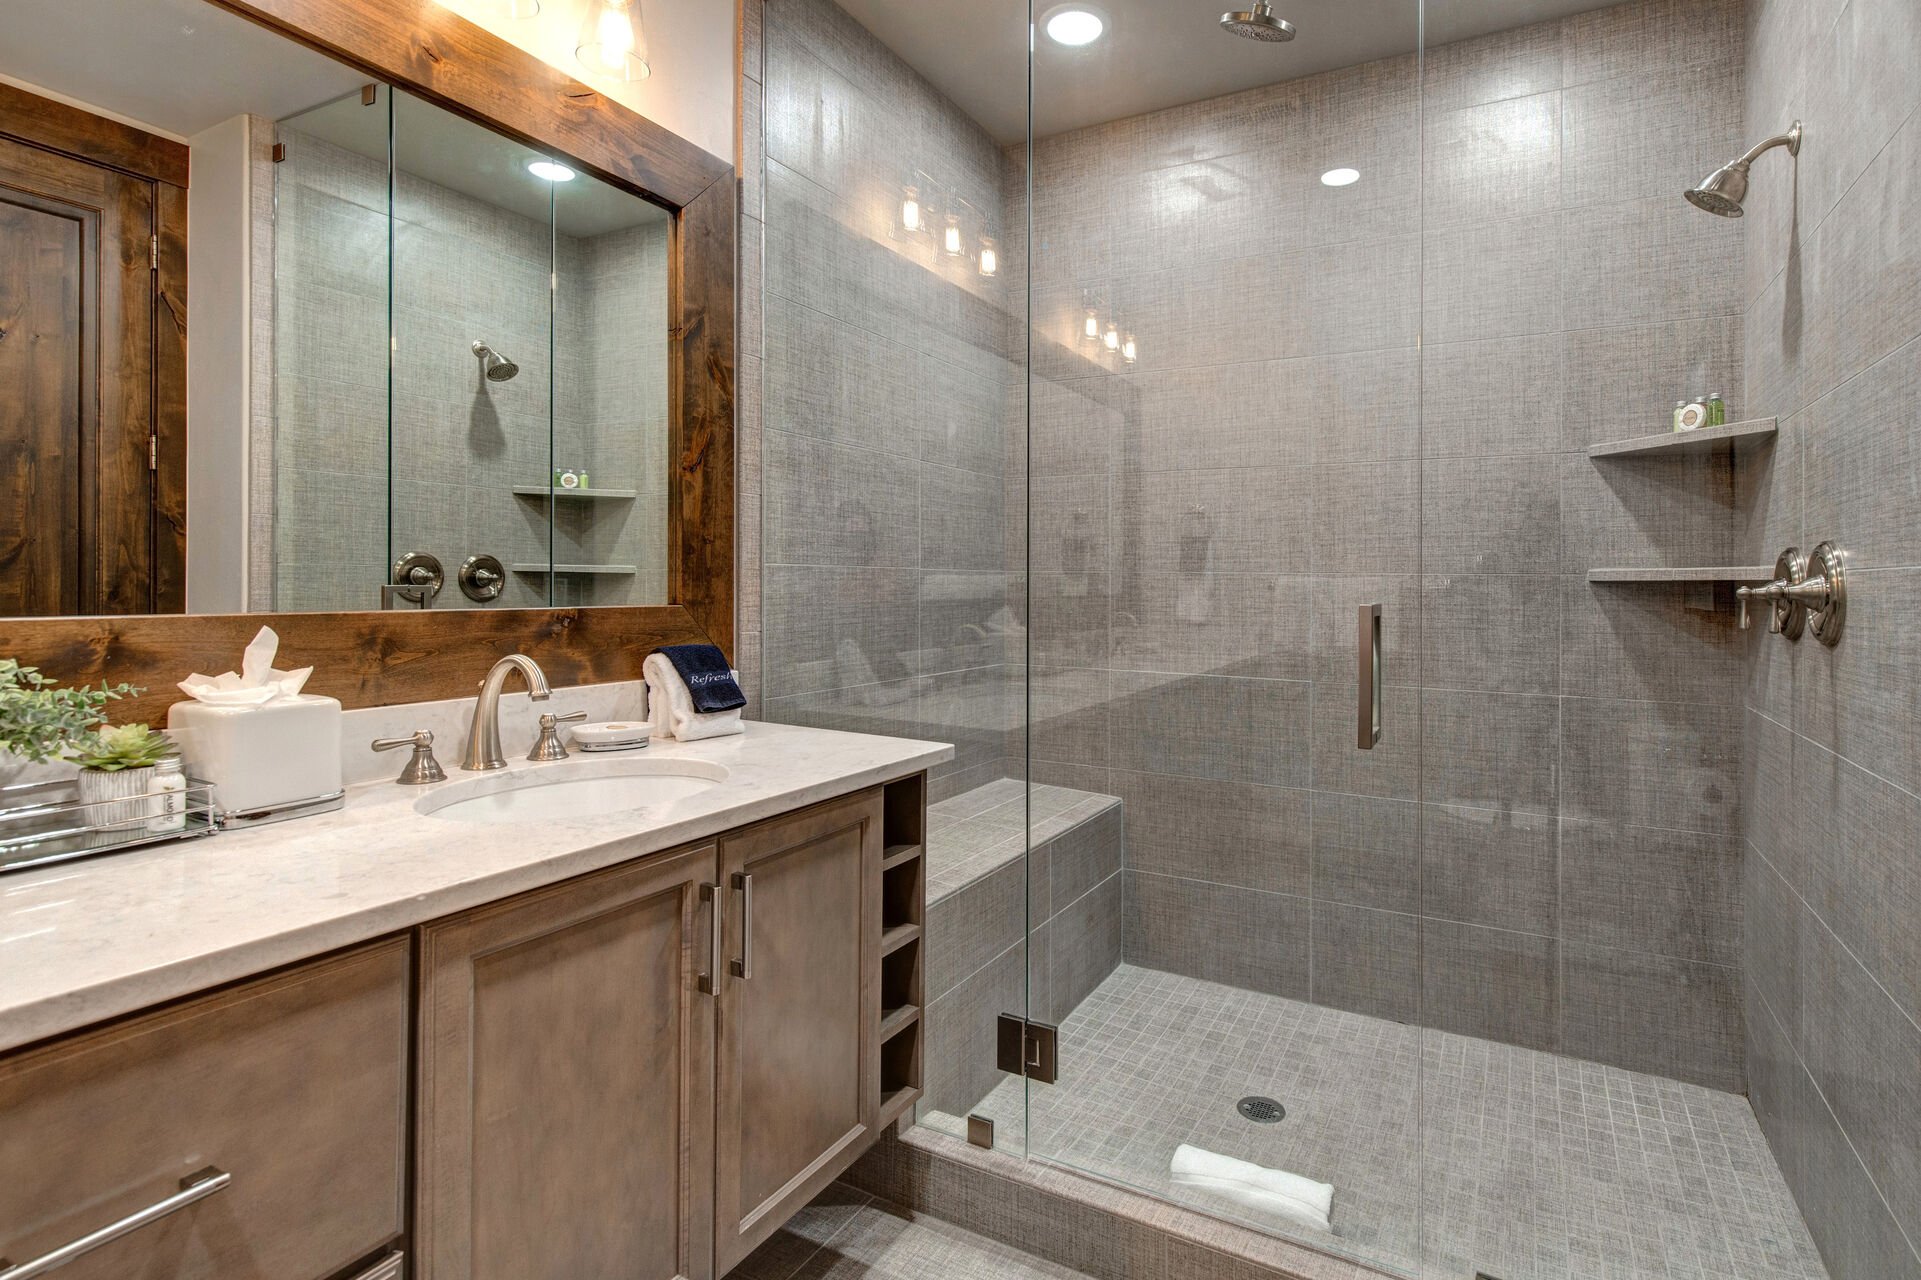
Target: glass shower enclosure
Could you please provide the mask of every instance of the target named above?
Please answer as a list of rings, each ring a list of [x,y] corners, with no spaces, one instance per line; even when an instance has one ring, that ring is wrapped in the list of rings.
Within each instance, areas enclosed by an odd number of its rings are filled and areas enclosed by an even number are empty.
[[[1822,1275],[1742,1094],[1735,849],[1740,730],[1726,661],[1737,639],[1726,584],[1589,581],[1596,567],[1742,563],[1748,526],[1729,509],[1733,459],[1704,451],[1638,471],[1589,457],[1589,446],[1662,431],[1677,388],[1740,387],[1738,299],[1740,240],[1679,193],[1739,148],[1741,6],[1401,0],[1287,14],[1295,39],[1191,5],[1033,5],[996,22],[882,0],[786,0],[765,6],[748,221],[761,279],[759,709],[765,718],[953,742],[957,755],[931,779],[921,1125],[1065,1167],[1398,1276]],[[1003,1072],[995,1053],[1007,1018],[1044,1043],[1048,1071]],[[1049,34],[1064,9],[1093,14],[1091,43]],[[1672,657],[1672,636],[1714,654],[1706,672]]]

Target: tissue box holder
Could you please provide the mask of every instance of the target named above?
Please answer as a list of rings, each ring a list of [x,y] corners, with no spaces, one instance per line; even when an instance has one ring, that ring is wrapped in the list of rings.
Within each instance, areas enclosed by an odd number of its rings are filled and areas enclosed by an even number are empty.
[[[222,827],[253,825],[338,809],[343,806],[341,703],[335,698],[303,694],[255,707],[218,706],[194,701],[177,702],[168,711],[168,729],[178,742],[190,773],[213,784],[216,817]]]

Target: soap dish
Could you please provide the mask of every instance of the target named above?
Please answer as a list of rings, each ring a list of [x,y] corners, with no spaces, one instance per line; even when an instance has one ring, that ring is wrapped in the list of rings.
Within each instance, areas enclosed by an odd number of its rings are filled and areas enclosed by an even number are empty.
[[[618,751],[647,746],[651,731],[651,725],[644,721],[613,721],[572,726],[570,737],[573,744],[583,751]]]

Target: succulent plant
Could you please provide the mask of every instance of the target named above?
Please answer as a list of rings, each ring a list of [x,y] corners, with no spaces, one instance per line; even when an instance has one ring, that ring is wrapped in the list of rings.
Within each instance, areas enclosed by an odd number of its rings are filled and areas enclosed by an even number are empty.
[[[92,730],[106,721],[105,704],[112,700],[136,695],[143,691],[129,683],[112,686],[56,688],[58,682],[13,659],[0,659],[0,749],[38,764],[59,756],[66,748],[86,742]]]
[[[149,767],[166,757],[176,754],[176,747],[165,734],[151,729],[144,723],[101,728],[94,734],[77,742],[73,762],[85,768],[108,772]]]

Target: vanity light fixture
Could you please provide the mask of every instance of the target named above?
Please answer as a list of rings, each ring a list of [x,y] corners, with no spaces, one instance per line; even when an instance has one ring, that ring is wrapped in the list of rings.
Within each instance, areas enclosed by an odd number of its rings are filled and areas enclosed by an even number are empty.
[[[909,232],[919,232],[923,225],[923,215],[918,188],[910,186],[905,189],[901,207],[901,220],[903,228]]]
[[[1120,332],[1115,321],[1110,318],[1107,322],[1101,336],[1102,345],[1110,352],[1115,352],[1119,351],[1121,344]]]
[[[1340,167],[1324,172],[1321,176],[1322,184],[1331,187],[1344,187],[1353,184],[1359,180],[1360,174],[1358,170],[1346,167]]]
[[[1104,33],[1106,24],[1104,18],[1092,9],[1076,5],[1067,5],[1055,9],[1043,18],[1043,30],[1055,43],[1072,48],[1082,47],[1092,43]]]
[[[1132,332],[1122,334],[1120,346],[1120,353],[1124,362],[1128,364],[1136,363],[1138,356],[1138,350],[1136,340]]]
[[[566,166],[549,160],[539,159],[528,162],[526,168],[533,176],[549,182],[565,182],[573,180],[577,175],[574,170]]]
[[[951,256],[960,256],[963,252],[962,234],[958,215],[950,214],[946,219],[943,241],[944,251]]]
[[[591,0],[576,55],[581,64],[597,75],[624,82],[636,82],[648,78],[651,70],[645,56],[635,11],[635,0]]]
[[[1089,341],[1098,341],[1100,334],[1100,323],[1096,309],[1092,306],[1087,306],[1085,310],[1082,328],[1082,338]]]
[[[982,277],[994,277],[998,270],[998,254],[995,240],[991,237],[983,236],[981,243],[978,260],[978,271]]]

